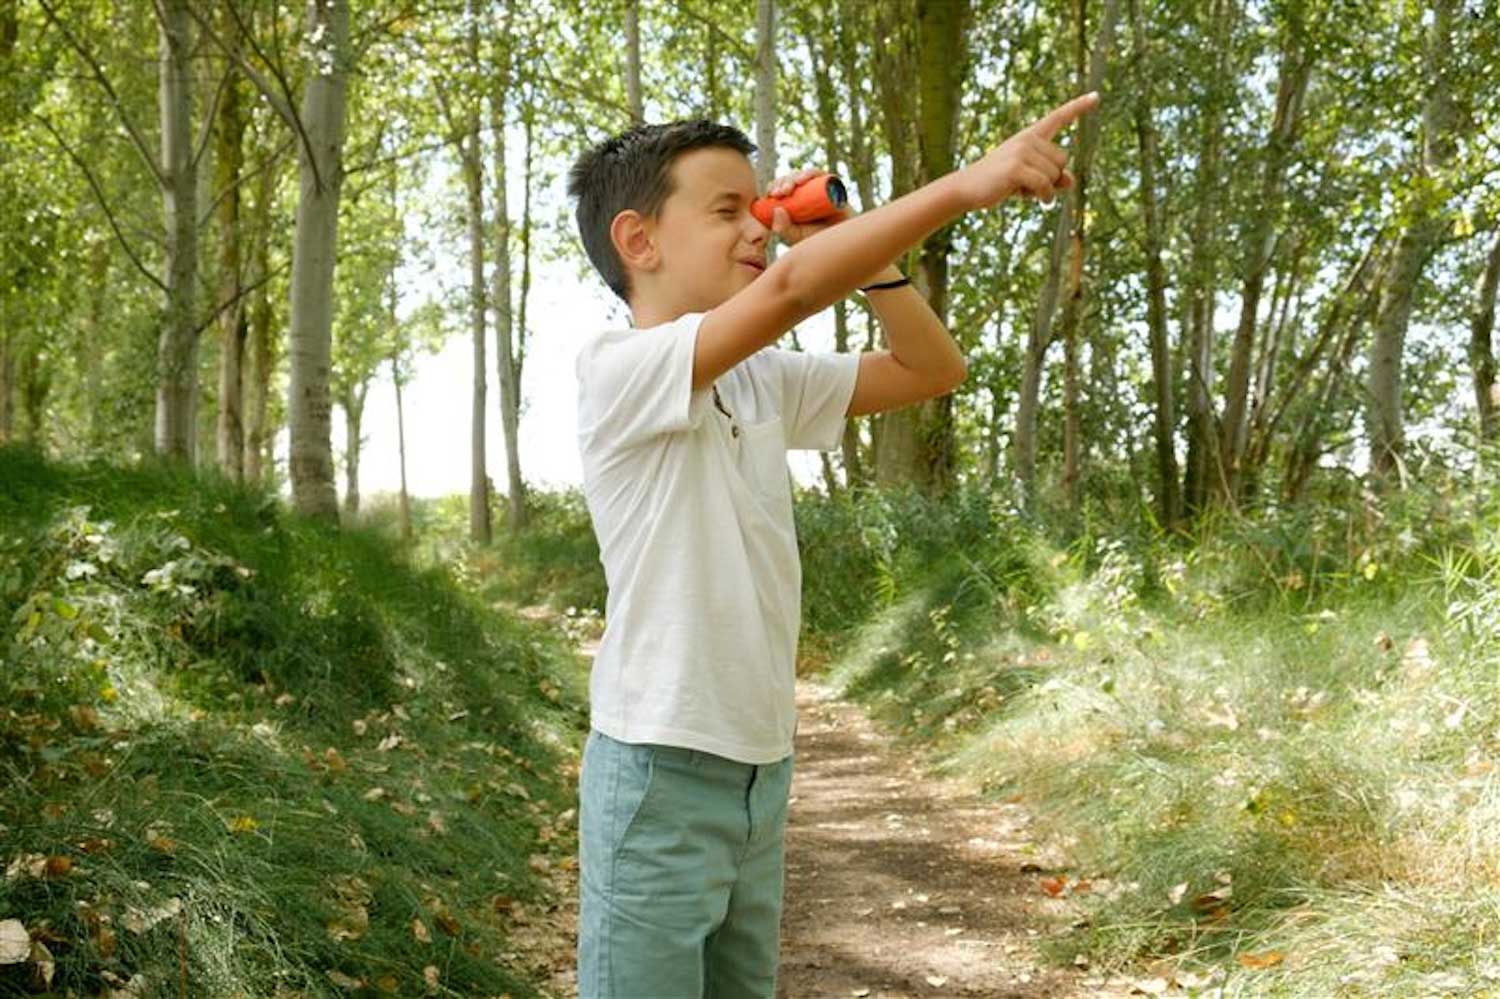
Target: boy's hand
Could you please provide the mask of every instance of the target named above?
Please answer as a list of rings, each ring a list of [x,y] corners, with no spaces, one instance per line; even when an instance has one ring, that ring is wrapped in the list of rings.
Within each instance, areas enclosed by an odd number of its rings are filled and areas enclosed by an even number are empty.
[[[951,175],[968,210],[987,208],[1016,193],[1025,193],[1050,203],[1055,192],[1073,187],[1074,177],[1066,168],[1067,154],[1052,141],[1057,133],[1096,107],[1099,102],[1098,92],[1091,92],[1061,105],[1036,122],[1007,139],[983,158]]]
[[[773,210],[772,232],[780,241],[791,246],[815,233],[853,216],[854,212],[845,204],[836,215],[816,222],[793,223],[784,207],[778,206]],[[815,168],[805,168],[797,172],[777,178],[765,191],[766,197],[780,197],[789,194],[803,182],[826,171]]]

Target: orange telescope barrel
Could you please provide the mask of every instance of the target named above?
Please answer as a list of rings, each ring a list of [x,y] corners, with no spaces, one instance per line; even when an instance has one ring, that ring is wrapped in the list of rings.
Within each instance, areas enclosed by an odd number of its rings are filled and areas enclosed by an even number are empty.
[[[796,187],[790,194],[777,198],[759,197],[750,204],[750,212],[767,228],[771,227],[774,207],[779,205],[785,208],[792,222],[799,223],[821,220],[836,215],[847,202],[847,190],[839,177],[831,173],[822,173],[808,179]]]

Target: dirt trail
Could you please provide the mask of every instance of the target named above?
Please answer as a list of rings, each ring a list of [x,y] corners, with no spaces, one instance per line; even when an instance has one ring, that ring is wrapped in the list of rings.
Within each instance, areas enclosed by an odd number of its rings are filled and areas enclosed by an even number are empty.
[[[787,874],[777,999],[969,999],[1069,999],[1126,995],[1081,972],[1047,968],[1036,952],[1036,941],[1072,918],[1067,902],[1044,895],[1029,835],[1030,818],[1020,805],[985,801],[960,780],[941,777],[882,732],[859,705],[843,701],[813,679],[798,680],[798,727],[787,837]],[[551,870],[553,903],[512,930],[512,958],[548,980],[547,996],[578,999],[573,964],[577,922],[576,863]],[[587,662],[598,646],[584,638],[577,649]],[[528,618],[552,617],[544,608],[518,608]]]
[[[867,996],[873,999],[982,996],[1036,999],[1113,994],[1078,974],[1046,968],[1036,953],[1036,940],[1068,919],[1064,904],[1041,893],[1034,855],[1027,851],[1029,818],[1020,805],[985,802],[963,783],[938,776],[895,749],[859,706],[838,700],[815,681],[798,681],[799,726],[787,841],[787,878],[778,999]]]

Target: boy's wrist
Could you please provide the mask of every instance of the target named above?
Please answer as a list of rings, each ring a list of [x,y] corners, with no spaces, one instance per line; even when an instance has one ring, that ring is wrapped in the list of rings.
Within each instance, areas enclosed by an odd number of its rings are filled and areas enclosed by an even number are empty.
[[[902,279],[905,275],[894,264],[890,264],[876,274],[859,283],[859,287],[864,288],[874,284],[879,284]]]

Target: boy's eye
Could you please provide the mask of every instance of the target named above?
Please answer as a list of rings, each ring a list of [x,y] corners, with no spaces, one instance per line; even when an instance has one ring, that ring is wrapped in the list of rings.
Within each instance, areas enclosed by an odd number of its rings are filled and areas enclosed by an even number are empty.
[[[722,216],[733,217],[738,214],[737,210],[732,208],[721,208],[716,213]]]

